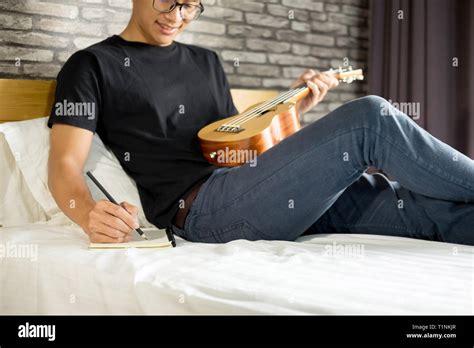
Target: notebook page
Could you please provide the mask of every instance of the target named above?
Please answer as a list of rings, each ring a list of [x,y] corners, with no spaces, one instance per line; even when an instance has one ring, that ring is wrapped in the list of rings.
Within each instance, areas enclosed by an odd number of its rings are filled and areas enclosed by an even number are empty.
[[[164,230],[159,230],[155,228],[142,228],[142,230],[149,239],[150,240],[143,240],[135,230],[132,235],[133,237],[131,242],[125,243],[92,243],[89,245],[89,249],[116,249],[139,248],[164,248],[171,247],[171,244],[168,239]]]

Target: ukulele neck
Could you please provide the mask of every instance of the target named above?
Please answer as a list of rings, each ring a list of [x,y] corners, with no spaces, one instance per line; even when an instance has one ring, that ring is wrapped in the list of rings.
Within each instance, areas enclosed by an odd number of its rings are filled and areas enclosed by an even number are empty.
[[[363,71],[360,69],[354,70],[350,67],[347,69],[341,69],[343,68],[335,69],[331,69],[323,73],[331,74],[340,82],[349,84],[357,80],[363,80],[364,78]],[[283,102],[285,104],[295,104],[306,97],[310,94],[310,89],[307,85],[307,83],[302,83],[291,90],[291,97],[286,98]]]

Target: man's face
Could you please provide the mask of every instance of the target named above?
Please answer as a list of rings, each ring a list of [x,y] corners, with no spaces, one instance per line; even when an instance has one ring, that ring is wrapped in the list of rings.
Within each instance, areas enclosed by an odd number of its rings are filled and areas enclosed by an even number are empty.
[[[156,10],[153,6],[153,0],[133,0],[133,19],[142,33],[149,42],[156,45],[165,46],[171,44],[178,34],[182,32],[189,24],[189,22],[183,20],[179,12],[179,5],[171,13],[162,13]],[[196,5],[200,5],[200,0],[181,0],[180,3],[184,3]],[[172,4],[172,1],[165,1]],[[158,2],[162,0],[155,0]]]

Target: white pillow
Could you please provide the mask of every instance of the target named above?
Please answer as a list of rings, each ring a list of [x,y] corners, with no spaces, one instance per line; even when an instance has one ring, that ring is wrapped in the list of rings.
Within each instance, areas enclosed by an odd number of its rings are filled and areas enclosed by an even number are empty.
[[[47,220],[57,220],[63,217],[65,222],[69,221],[56,204],[48,188],[47,167],[49,151],[49,142],[50,130],[47,126],[47,117],[27,121],[6,123],[0,125],[0,133],[3,133],[11,152],[16,154],[16,164],[35,200],[41,208]],[[139,222],[142,227],[152,227],[153,225],[146,220],[135,183],[124,171],[117,159],[104,145],[98,136],[94,135],[90,153],[84,172],[91,171],[94,175],[118,202],[127,201],[139,208]],[[89,188],[94,199],[105,199],[105,197],[95,185],[85,176]]]
[[[0,222],[0,226],[13,226],[40,221],[46,221],[46,216],[41,207],[37,204],[24,180],[15,160],[15,156],[11,153],[10,149],[6,143],[4,135],[0,133]]]

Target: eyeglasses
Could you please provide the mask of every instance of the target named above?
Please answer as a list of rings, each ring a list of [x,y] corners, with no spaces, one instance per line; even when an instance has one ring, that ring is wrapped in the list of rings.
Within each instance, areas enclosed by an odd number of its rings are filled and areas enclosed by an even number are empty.
[[[179,5],[179,10],[181,17],[184,21],[190,21],[197,20],[204,11],[204,7],[201,2],[201,4],[197,5],[186,3],[179,3],[175,0],[153,0],[153,5],[154,9],[162,13],[169,13],[173,11]]]

